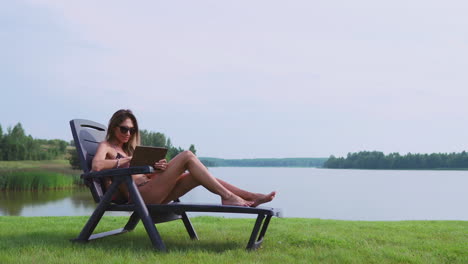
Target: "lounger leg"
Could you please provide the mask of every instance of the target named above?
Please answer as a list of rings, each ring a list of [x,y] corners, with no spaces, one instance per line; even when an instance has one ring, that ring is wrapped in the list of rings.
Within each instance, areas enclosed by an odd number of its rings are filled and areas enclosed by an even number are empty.
[[[259,245],[260,247],[260,245],[263,241],[263,239],[265,235],[271,219],[273,217],[270,215],[268,216],[267,216],[263,224],[262,230],[261,231],[257,239],[257,244],[259,240],[260,241],[261,241]]]
[[[76,242],[88,242],[94,230],[105,212],[106,208],[109,206],[113,193],[117,190],[118,186],[122,181],[115,181],[109,188],[109,189],[104,196],[90,217],[77,238],[72,240]]]
[[[136,212],[133,212],[124,228],[126,230],[130,231],[134,230],[134,229],[139,222],[140,220],[140,218]]]
[[[199,239],[188,216],[186,212],[184,212],[180,214],[182,218],[182,220],[187,231],[189,235],[192,240],[199,240]],[[174,202],[180,202],[180,200],[179,199],[175,199]]]
[[[136,210],[143,223],[147,233],[152,243],[154,248],[162,251],[166,251],[166,248],[154,224],[147,208],[139,192],[136,187],[136,186],[131,177],[127,177],[125,181],[132,199],[135,204]]]
[[[180,215],[182,216],[182,220],[187,231],[189,235],[192,240],[198,240],[198,237],[188,216],[186,212],[184,212]]]
[[[259,214],[257,218],[250,238],[246,248],[248,250],[254,250],[260,247],[263,241],[263,239],[267,230],[270,220],[272,216],[266,216],[265,220],[265,215]],[[262,227],[262,223],[263,221],[263,225]],[[259,233],[260,230],[260,234]]]

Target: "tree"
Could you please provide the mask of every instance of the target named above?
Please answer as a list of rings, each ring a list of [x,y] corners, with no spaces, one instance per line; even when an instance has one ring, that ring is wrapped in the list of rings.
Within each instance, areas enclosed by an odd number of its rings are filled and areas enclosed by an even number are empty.
[[[24,137],[25,137],[25,132],[21,124],[22,123],[17,123],[13,128],[11,131],[11,135],[12,137],[20,140],[21,139]]]
[[[323,167],[328,168],[338,168],[338,163],[337,158],[333,155],[331,155],[328,159],[323,165]]]
[[[76,148],[73,148],[68,151],[68,159],[70,164],[73,169],[78,169],[82,170],[80,161],[77,153]]]
[[[14,128],[9,127],[5,136],[2,129],[0,133],[0,160],[37,160],[52,159],[56,158],[60,155],[64,155],[66,151],[67,142],[58,139],[52,140],[34,139],[31,135],[27,136],[20,122],[13,127]]]
[[[3,150],[2,152],[3,146],[3,130],[1,124],[0,125],[0,160],[2,160],[2,156]]]
[[[196,154],[196,150],[194,144],[191,144],[189,148],[190,151],[194,154]]]
[[[408,153],[401,157],[399,153],[390,153],[389,155],[385,155],[381,152],[373,151],[374,152],[364,151],[356,153],[348,153],[347,158],[337,158],[333,155],[324,163],[324,167],[329,168],[348,168],[371,169],[425,169],[448,168],[468,168],[468,153],[464,151],[460,153],[444,153],[418,154]]]
[[[166,136],[162,133],[156,132],[152,132],[145,130],[140,130],[141,144],[147,146],[164,147],[166,144]]]
[[[25,135],[24,130],[22,127],[21,123],[17,123],[13,128],[9,127],[7,130],[7,134],[3,151],[4,151],[4,160],[24,160],[25,148],[21,145],[24,141]]]

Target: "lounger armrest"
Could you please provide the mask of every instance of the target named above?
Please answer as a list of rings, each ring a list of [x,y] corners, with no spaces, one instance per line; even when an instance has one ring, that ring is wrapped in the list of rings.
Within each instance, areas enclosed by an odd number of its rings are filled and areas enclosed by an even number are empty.
[[[124,176],[136,174],[145,174],[152,173],[154,172],[154,168],[150,166],[134,166],[136,167],[123,168],[104,170],[102,171],[85,173],[81,175],[81,178],[84,179],[96,178],[109,177]]]

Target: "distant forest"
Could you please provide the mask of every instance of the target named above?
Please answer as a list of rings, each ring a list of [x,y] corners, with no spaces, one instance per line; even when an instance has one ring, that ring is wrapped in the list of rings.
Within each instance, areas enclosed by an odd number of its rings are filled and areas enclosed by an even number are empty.
[[[360,169],[461,169],[468,168],[468,153],[464,151],[460,153],[444,153],[422,154],[415,154],[409,153],[405,155],[401,155],[398,153],[391,153],[385,156],[383,152],[375,151],[363,151],[355,153],[348,153],[347,158],[341,157],[338,158],[332,155],[324,164],[323,167],[327,168]]]
[[[224,159],[203,157],[200,159],[203,164],[208,167],[322,167],[327,158],[280,158],[246,159]]]
[[[145,146],[164,147],[168,148],[168,152],[166,158],[169,160],[176,156],[179,153],[184,151],[184,149],[180,147],[176,147],[172,145],[170,138],[165,136],[165,134],[158,132],[154,132],[146,130],[140,130],[141,144],[141,145]],[[189,150],[195,154],[196,154],[196,150],[194,144],[190,144],[188,151]]]
[[[63,140],[56,139],[52,140],[38,139],[34,139],[31,135],[27,135],[20,122],[12,128],[8,128],[5,134],[0,124],[0,160],[10,161],[25,160],[48,160],[55,159],[66,154],[66,150],[69,143]]]
[[[362,151],[354,153],[348,153],[346,157],[336,157],[332,155],[328,158],[274,158],[252,159],[239,159],[199,158],[206,167],[315,167],[353,169],[468,169],[468,153],[464,151],[459,153],[407,154],[391,153],[387,155],[378,151]],[[20,122],[12,128],[10,127],[4,132],[0,124],[0,160],[11,161],[16,160],[47,160],[68,158],[73,168],[80,168],[73,142],[56,139],[51,140],[41,139],[34,139],[31,135],[27,135]],[[167,159],[171,159],[185,149],[173,146],[170,139],[161,133],[141,130],[141,145],[151,146],[168,147]],[[189,150],[196,154],[195,146],[191,144]]]

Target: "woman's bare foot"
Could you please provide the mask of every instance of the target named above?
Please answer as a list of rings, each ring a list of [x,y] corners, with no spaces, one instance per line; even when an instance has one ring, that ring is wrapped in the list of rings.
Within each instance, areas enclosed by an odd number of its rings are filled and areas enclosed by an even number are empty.
[[[252,206],[253,202],[251,201],[247,201],[234,194],[232,194],[226,198],[222,198],[222,204],[225,205],[243,206],[247,207]]]
[[[275,197],[276,196],[276,192],[274,191],[268,194],[256,194],[255,200],[254,198],[250,206],[253,207],[257,207],[258,205],[272,201]]]

